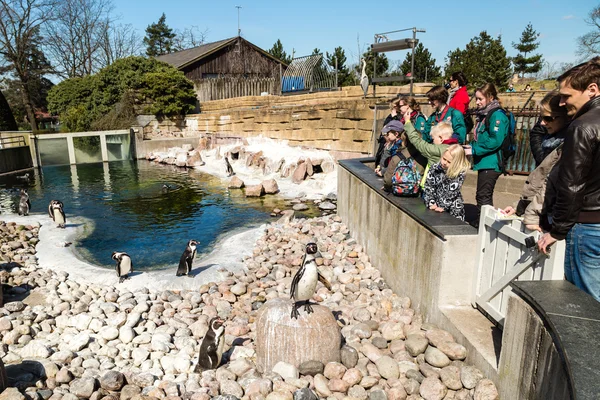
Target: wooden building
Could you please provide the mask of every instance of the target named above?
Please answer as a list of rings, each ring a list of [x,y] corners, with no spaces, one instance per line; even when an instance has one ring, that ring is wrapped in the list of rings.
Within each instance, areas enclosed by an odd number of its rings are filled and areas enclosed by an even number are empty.
[[[177,68],[184,73],[187,78],[193,81],[199,102],[243,96],[259,95],[263,93],[278,94],[280,89],[281,73],[286,68],[285,64],[267,52],[239,36],[219,41],[205,44],[193,48],[159,56],[158,60],[163,61]]]

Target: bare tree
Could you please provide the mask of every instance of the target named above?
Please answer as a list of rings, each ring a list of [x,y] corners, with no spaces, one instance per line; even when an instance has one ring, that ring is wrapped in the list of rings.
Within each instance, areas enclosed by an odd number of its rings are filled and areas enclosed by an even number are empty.
[[[96,54],[102,46],[106,31],[110,25],[110,16],[113,6],[111,0],[62,0],[56,11],[56,18],[45,25],[46,48],[55,68],[56,74],[64,78],[80,77],[92,74],[99,69],[96,62],[97,58]]]
[[[39,52],[39,47],[41,40],[40,33],[40,26],[52,20],[55,0],[0,0],[0,54],[3,58],[4,63],[8,66],[20,83],[22,100],[26,110],[27,117],[33,130],[37,130],[37,126],[29,82],[31,78],[32,58],[35,52]]]
[[[180,30],[175,30],[176,35],[173,39],[173,48],[178,51],[195,47],[204,44],[209,31],[207,30],[201,31],[198,26],[193,26]]]
[[[131,24],[121,24],[117,25],[113,22],[106,20],[103,32],[103,36],[97,56],[97,62],[99,69],[112,64],[115,60],[142,53],[143,47],[142,39],[138,34]]]
[[[597,6],[591,10],[588,16],[585,20],[586,23],[592,27],[592,31],[585,34],[577,39],[578,47],[578,54],[582,56],[583,58],[592,57],[600,54],[600,6]]]

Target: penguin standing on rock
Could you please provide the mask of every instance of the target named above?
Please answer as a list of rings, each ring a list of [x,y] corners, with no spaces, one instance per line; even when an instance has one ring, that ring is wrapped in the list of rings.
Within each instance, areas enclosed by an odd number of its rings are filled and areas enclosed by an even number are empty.
[[[116,269],[117,275],[120,279],[119,278],[119,283],[121,283],[125,280],[129,278],[128,274],[133,272],[133,268],[131,258],[127,253],[123,252],[113,252],[112,259],[116,261]]]
[[[20,199],[19,203],[18,214],[21,215],[27,216],[29,213],[31,206],[30,199],[29,201],[29,196],[26,189],[21,189],[20,192]]]
[[[189,274],[192,269],[192,265],[196,252],[196,247],[199,241],[194,240],[190,240],[185,250],[180,259],[179,265],[176,274],[176,276],[188,275],[186,276],[191,277]]]
[[[225,160],[227,177],[229,177],[236,174],[234,172],[232,167],[229,161],[227,156],[225,156],[224,159]]]
[[[304,309],[308,314],[313,312],[310,304],[310,300],[315,292],[318,281],[321,281],[327,288],[331,290],[331,286],[324,276],[319,273],[315,259],[315,255],[318,250],[317,244],[311,242],[306,245],[305,254],[300,268],[293,278],[290,292],[290,296],[294,301],[291,314],[291,318],[295,319],[299,317],[298,308],[304,304]]]
[[[63,208],[63,203],[58,200],[52,200],[49,205],[48,212],[49,210],[49,215],[57,225],[57,226],[61,228],[65,228],[66,219],[65,214]]]
[[[217,317],[215,317],[210,320],[208,330],[201,342],[198,361],[194,369],[194,373],[201,373],[202,371],[216,369],[220,364],[222,357],[224,345],[224,321]]]

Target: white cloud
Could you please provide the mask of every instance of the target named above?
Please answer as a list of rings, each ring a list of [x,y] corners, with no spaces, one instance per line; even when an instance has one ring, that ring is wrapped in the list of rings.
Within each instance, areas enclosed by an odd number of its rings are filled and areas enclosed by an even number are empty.
[[[565,15],[567,16],[563,16],[562,19],[565,20],[570,20],[575,18],[575,16],[573,15]]]

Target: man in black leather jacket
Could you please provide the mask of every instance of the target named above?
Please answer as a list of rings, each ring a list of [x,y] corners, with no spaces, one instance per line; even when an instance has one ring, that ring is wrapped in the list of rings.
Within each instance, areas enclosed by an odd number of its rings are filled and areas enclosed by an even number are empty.
[[[559,77],[561,104],[567,106],[568,114],[574,118],[568,129],[563,148],[563,154],[559,165],[556,192],[556,200],[552,210],[552,229],[538,240],[538,248],[545,253],[550,245],[559,240],[566,239],[565,268],[566,279],[591,295],[600,302],[600,57],[596,57],[573,68]]]

